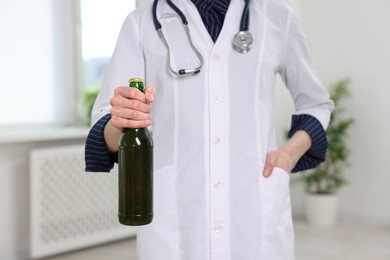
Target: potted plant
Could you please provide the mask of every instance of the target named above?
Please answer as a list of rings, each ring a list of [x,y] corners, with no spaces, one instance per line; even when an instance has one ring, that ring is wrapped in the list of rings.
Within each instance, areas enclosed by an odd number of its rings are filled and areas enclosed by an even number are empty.
[[[86,125],[89,127],[91,123],[91,115],[93,106],[96,99],[100,91],[100,87],[96,86],[92,87],[90,87],[84,90],[83,93],[82,107],[83,117],[84,120]]]
[[[305,201],[307,222],[319,226],[331,226],[335,224],[337,217],[338,200],[337,191],[348,182],[344,175],[344,170],[349,164],[348,160],[350,153],[347,143],[347,136],[350,128],[354,122],[353,118],[345,117],[345,108],[342,103],[344,99],[350,96],[350,92],[348,88],[349,83],[349,79],[344,79],[331,86],[330,91],[330,96],[335,104],[335,108],[332,113],[329,125],[326,131],[328,142],[328,149],[325,161],[317,167],[302,174],[301,179],[304,184],[306,195]]]

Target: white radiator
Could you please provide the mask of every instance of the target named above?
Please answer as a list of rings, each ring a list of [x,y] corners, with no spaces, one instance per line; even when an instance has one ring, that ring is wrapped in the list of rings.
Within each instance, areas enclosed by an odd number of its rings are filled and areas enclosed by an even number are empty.
[[[31,244],[30,257],[35,259],[48,256],[127,237],[136,236],[136,227],[127,227],[119,224],[117,216],[118,208],[118,179],[117,168],[110,173],[84,173],[84,144],[75,146],[66,146],[33,150],[30,155],[30,240]]]

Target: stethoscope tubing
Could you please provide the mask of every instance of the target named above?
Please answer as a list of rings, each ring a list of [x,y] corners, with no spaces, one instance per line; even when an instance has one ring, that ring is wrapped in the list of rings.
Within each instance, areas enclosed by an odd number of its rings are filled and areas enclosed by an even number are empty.
[[[152,14],[154,26],[157,31],[159,36],[163,42],[168,52],[168,67],[172,73],[178,76],[189,75],[193,75],[199,73],[202,66],[204,62],[203,57],[193,44],[190,34],[188,26],[188,22],[185,16],[177,6],[170,0],[166,0],[167,4],[178,14],[182,21],[189,42],[192,48],[199,60],[200,64],[197,68],[191,69],[184,69],[174,70],[171,65],[170,59],[170,55],[171,51],[169,46],[162,31],[162,27],[161,23],[157,20],[157,6],[158,0],[154,0],[152,7]],[[233,48],[241,53],[247,53],[250,49],[252,41],[252,36],[249,31],[249,0],[245,0],[245,3],[240,23],[240,30],[235,36],[233,42]]]
[[[167,4],[179,15],[181,19],[183,24],[188,25],[188,22],[185,16],[177,6],[170,0],[166,0]],[[162,26],[161,25],[157,18],[157,4],[158,0],[154,0],[152,9],[153,15],[153,22],[156,29],[156,30],[161,29]]]
[[[240,31],[249,31],[249,0],[245,0],[245,3],[241,19],[240,26]]]

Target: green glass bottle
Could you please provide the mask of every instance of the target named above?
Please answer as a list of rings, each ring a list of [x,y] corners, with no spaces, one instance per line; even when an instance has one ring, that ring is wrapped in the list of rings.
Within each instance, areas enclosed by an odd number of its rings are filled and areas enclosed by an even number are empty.
[[[119,177],[119,210],[118,215],[120,224],[135,226],[148,224],[152,221],[153,215],[153,140],[147,128],[137,128],[135,129],[129,128],[124,130],[119,140],[118,151]],[[129,79],[130,87],[134,87],[143,92],[143,79],[135,78]]]

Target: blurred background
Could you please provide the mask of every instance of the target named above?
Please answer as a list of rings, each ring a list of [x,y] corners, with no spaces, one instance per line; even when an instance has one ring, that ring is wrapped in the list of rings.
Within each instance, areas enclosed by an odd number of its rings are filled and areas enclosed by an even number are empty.
[[[115,219],[111,219],[110,206],[116,203],[116,175],[97,174],[92,178],[83,173],[83,146],[88,130],[88,103],[98,89],[113,50],[122,23],[130,10],[149,1],[118,0],[0,0],[0,230],[0,260],[54,257],[60,253],[64,259],[87,259],[86,255],[70,253],[85,248],[100,250],[92,259],[122,258],[107,253],[112,251],[123,252],[115,246],[123,246],[125,259],[131,259],[132,252],[125,250],[134,250],[134,237],[136,230],[118,226]],[[329,87],[344,79],[349,78],[348,87],[351,95],[343,101],[343,118],[353,118],[354,123],[347,132],[346,143],[350,151],[349,166],[344,169],[343,176],[349,181],[336,192],[338,202],[336,223],[327,225],[309,225],[305,216],[305,190],[300,173],[291,177],[291,190],[297,240],[297,260],[334,259],[390,259],[390,170],[388,166],[390,155],[390,122],[388,114],[390,110],[390,48],[390,0],[285,0],[294,11],[306,35],[309,48],[323,84]],[[281,144],[285,141],[285,130],[289,128],[293,106],[288,92],[279,80],[277,86],[277,109],[278,139]],[[120,243],[106,246],[114,240]]]

